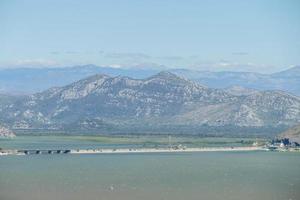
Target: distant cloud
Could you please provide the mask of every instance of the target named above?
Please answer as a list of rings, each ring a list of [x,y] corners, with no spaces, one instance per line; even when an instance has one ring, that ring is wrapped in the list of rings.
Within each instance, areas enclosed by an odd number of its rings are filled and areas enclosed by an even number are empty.
[[[50,59],[45,59],[41,58],[37,59],[27,59],[14,61],[12,62],[0,63],[1,66],[22,67],[22,66],[29,67],[42,67],[83,65],[90,63],[101,66],[107,66],[115,68],[161,69],[161,70],[173,68],[182,68],[206,71],[242,71],[268,73],[273,72],[281,68],[265,64],[250,62],[242,62],[240,58],[236,57],[236,59],[230,60],[225,59],[215,60],[205,60],[205,56],[201,55],[193,54],[189,56],[165,55],[157,56],[136,52],[108,52],[98,49],[93,50],[82,50],[78,51],[74,50],[50,51],[48,55]],[[248,52],[232,52],[233,55],[241,56],[248,55]]]
[[[92,54],[96,54],[103,55],[104,53],[105,52],[101,50],[91,51],[79,51],[71,50],[68,50],[64,51],[54,51],[48,52],[53,55],[57,55],[62,54],[60,55],[66,54],[66,55],[85,54],[87,55]]]
[[[1,63],[1,67],[34,67],[45,67],[60,66],[60,65],[57,61],[45,59],[24,59],[22,60],[18,60],[13,62]]]
[[[130,68],[143,69],[149,69],[160,70],[164,70],[168,69],[168,67],[162,64],[160,64],[152,62],[146,62],[142,63],[137,63],[133,65],[130,66]]]
[[[64,53],[69,54],[80,54],[80,52],[76,51],[67,51]]]
[[[109,64],[111,65],[107,65],[107,67],[116,68],[122,68],[123,66],[119,64]]]
[[[178,56],[164,56],[160,57],[156,57],[159,59],[172,61],[176,61],[186,59],[184,57]]]
[[[55,55],[57,55],[61,53],[58,51],[53,51],[49,53]]]
[[[152,58],[151,56],[141,53],[107,53],[106,52],[105,57],[109,58],[120,59],[148,59]]]
[[[221,60],[218,62],[197,62],[191,65],[190,68],[199,70],[210,71],[227,71],[252,72],[269,73],[270,71],[270,69],[274,69],[275,67],[270,65],[262,64],[250,63],[252,62],[244,63],[235,62],[233,61]]]
[[[231,54],[239,56],[245,56],[250,54],[247,52],[234,52]]]

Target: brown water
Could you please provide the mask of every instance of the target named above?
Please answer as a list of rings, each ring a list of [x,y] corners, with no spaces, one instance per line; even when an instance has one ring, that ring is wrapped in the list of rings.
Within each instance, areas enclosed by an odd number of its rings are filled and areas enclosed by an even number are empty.
[[[199,153],[173,153],[151,154],[124,154],[102,155],[41,155],[19,156],[0,156],[0,200],[90,200],[99,199],[114,200],[118,199],[127,200],[142,200],[164,199],[168,200],[197,199],[259,200],[293,200],[300,199],[300,153],[258,152],[203,152]]]

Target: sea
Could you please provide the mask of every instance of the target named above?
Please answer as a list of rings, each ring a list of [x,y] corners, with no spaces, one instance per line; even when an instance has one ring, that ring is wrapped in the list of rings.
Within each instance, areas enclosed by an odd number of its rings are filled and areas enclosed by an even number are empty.
[[[16,156],[0,156],[0,200],[202,200],[300,200],[300,153],[286,152],[198,152],[196,153],[164,153],[108,154],[78,155],[70,154],[32,155]],[[50,140],[26,139],[0,140],[0,147],[4,148],[43,149],[53,149],[62,147],[69,148],[98,148],[115,146],[119,149],[122,145],[110,145],[90,142]]]

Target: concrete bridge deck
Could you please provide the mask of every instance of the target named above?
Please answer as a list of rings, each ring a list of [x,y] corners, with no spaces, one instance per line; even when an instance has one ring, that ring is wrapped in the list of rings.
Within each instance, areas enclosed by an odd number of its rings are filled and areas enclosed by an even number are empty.
[[[26,149],[28,150],[17,150],[17,153],[22,154],[30,155],[33,154],[66,154],[71,153],[71,150],[65,149],[61,149],[55,150],[51,149],[47,150],[38,150],[28,149],[30,150]]]

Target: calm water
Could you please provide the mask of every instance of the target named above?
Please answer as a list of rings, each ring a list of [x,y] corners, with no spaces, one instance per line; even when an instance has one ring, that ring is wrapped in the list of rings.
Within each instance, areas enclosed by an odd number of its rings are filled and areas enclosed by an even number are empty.
[[[0,200],[58,200],[62,199],[71,200],[110,200],[114,199],[131,200],[165,199],[167,200],[198,199],[259,200],[281,200],[300,199],[300,153],[250,152],[201,152],[203,153],[141,154],[83,155],[41,155],[19,156],[0,156]]]

